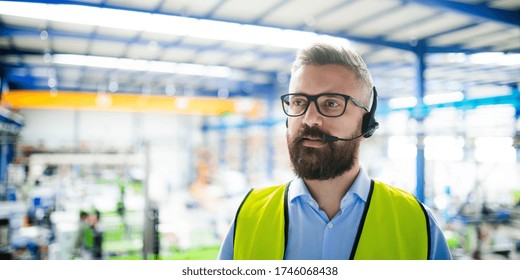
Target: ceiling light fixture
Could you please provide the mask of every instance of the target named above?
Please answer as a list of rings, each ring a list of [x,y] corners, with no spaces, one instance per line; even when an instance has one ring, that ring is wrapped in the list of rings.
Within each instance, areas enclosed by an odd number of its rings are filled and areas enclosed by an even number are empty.
[[[16,2],[0,2],[0,14],[52,21],[113,28],[136,31],[157,33],[170,35],[185,36],[258,45],[264,45],[295,49],[299,48],[304,44],[315,40],[324,41],[341,41],[345,44],[350,44],[347,39],[318,34],[313,32],[259,26],[219,21],[141,12],[75,5]]]
[[[412,96],[408,97],[401,97],[391,98],[388,102],[388,106],[392,109],[412,108],[413,107],[417,105],[417,98]]]
[[[178,74],[198,76],[207,76],[221,78],[229,78],[232,74],[232,69],[224,66],[213,66],[197,64],[168,62],[160,61],[152,61],[136,59],[117,58],[85,55],[63,54],[57,54],[52,56],[52,63],[56,64],[80,66],[114,69],[137,71],[145,71],[163,73]]]
[[[477,64],[499,65],[508,66],[513,66],[520,65],[520,54],[514,53],[508,53],[508,54],[497,52],[484,52],[482,53],[478,53],[469,55],[469,59],[470,63]]]
[[[460,91],[456,91],[454,92],[443,93],[435,94],[429,94],[424,96],[423,99],[424,104],[428,105],[445,103],[462,101],[464,98],[464,94]]]

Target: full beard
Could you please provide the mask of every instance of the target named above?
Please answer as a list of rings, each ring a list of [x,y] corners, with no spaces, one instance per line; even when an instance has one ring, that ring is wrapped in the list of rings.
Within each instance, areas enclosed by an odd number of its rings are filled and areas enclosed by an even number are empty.
[[[307,147],[302,144],[306,137],[323,137],[323,132],[318,128],[305,126],[298,136],[290,140],[287,134],[288,149],[293,170],[297,176],[304,179],[311,180],[326,180],[333,179],[351,170],[354,166],[358,159],[359,139],[348,141],[343,141],[329,142],[323,147],[317,148]]]

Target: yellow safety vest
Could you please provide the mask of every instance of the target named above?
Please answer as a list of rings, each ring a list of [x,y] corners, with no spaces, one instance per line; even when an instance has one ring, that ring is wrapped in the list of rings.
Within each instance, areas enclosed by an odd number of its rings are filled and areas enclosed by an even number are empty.
[[[428,259],[430,250],[429,218],[422,204],[410,193],[377,181],[372,181],[371,187],[353,246],[350,259],[360,259],[393,260],[402,259],[415,260]],[[287,205],[287,192],[289,187],[285,184],[261,189],[252,189],[245,198],[239,208],[235,219],[234,240],[234,260],[280,260],[284,258],[287,241],[289,220]]]

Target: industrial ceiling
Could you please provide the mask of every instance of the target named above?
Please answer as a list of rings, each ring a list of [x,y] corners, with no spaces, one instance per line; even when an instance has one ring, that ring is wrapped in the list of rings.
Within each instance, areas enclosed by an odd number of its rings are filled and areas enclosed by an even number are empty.
[[[0,72],[5,88],[12,90],[31,90],[118,93],[177,96],[213,96],[223,98],[240,96],[271,99],[286,90],[291,64],[297,48],[305,41],[318,36],[346,38],[360,52],[370,68],[381,99],[417,96],[419,80],[424,79],[425,95],[458,91],[470,98],[472,93],[503,94],[500,89],[517,88],[520,80],[520,0],[467,0],[455,1],[437,0],[272,0],[252,1],[230,0],[157,0],[137,1],[115,0],[85,0],[81,1],[0,1]]]

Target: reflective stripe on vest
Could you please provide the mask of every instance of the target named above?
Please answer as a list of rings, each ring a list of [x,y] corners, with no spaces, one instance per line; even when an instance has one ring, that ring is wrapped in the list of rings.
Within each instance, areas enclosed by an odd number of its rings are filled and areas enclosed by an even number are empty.
[[[373,181],[353,247],[350,259],[428,259],[430,247],[429,222],[428,216],[422,205],[414,196],[409,193],[382,183]],[[234,259],[275,260],[280,260],[284,258],[288,231],[287,187],[282,185],[261,189],[253,189],[245,198],[237,213],[235,220],[234,245]]]

